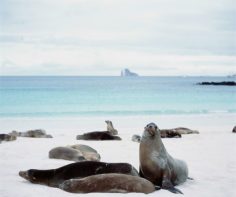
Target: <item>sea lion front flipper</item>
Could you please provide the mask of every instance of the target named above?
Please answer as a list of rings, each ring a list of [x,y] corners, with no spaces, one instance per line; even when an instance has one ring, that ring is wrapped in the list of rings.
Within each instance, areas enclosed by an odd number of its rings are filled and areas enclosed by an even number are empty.
[[[168,168],[164,171],[162,183],[162,187],[160,188],[165,189],[173,193],[179,194],[183,194],[179,189],[175,188],[173,184],[171,183],[170,178],[170,169]]]
[[[173,193],[179,194],[183,194],[182,191],[174,187],[172,183],[168,180],[166,180],[162,182],[162,187],[161,188],[169,191]]]

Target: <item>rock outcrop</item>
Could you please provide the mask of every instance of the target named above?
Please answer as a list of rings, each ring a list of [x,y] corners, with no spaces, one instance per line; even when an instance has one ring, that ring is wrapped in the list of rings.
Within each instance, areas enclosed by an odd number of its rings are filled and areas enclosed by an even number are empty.
[[[137,76],[138,76],[138,74],[130,71],[130,70],[126,68],[127,69],[122,70],[121,72],[121,76],[124,77]]]
[[[223,81],[221,82],[201,82],[196,84],[201,85],[213,85],[218,86],[216,85],[229,86],[236,86],[236,82],[232,81]]]

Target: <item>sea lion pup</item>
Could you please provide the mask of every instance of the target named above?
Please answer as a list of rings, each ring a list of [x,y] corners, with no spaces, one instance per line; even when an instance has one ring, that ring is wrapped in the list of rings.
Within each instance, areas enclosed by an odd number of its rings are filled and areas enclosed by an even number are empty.
[[[174,193],[183,193],[174,187],[174,186],[179,184],[185,182],[188,176],[188,170],[187,166],[185,162],[174,158],[168,154],[162,142],[159,129],[156,124],[150,122],[145,128],[141,139],[140,146],[139,156],[140,160],[140,176],[147,179],[156,185],[160,186],[162,189],[166,189]]]
[[[17,139],[17,137],[13,135],[7,134],[0,134],[0,142],[3,141],[12,141]]]
[[[147,194],[155,191],[155,186],[149,181],[143,178],[136,176],[127,175],[123,174],[111,173],[109,174],[102,174],[89,176],[81,179],[72,179],[64,181],[63,183],[59,185],[59,188],[68,192],[77,193],[85,193],[98,192],[109,193],[107,192],[114,193],[126,193],[130,192],[143,193]]]
[[[83,162],[78,162],[74,163],[55,169],[44,170],[32,169],[25,171],[20,171],[19,174],[21,177],[33,183],[37,184],[41,184],[53,187],[57,187],[66,180],[78,178],[83,178],[89,176],[98,174],[115,173],[126,174],[134,176],[139,176],[139,175],[136,169],[131,165],[127,163],[108,163],[92,161],[81,161]]]
[[[121,138],[120,137],[111,135],[109,132],[95,131],[93,132],[85,133],[81,135],[77,135],[76,139],[79,140],[121,140]]]
[[[35,130],[31,130],[23,132],[12,131],[10,134],[21,137],[25,137],[38,138],[52,138],[52,136],[47,134],[46,135],[46,131],[41,129],[37,129]]]
[[[109,120],[104,121],[107,123],[107,130],[110,134],[115,135],[119,134],[117,133],[119,132],[115,129],[114,128],[112,122]]]

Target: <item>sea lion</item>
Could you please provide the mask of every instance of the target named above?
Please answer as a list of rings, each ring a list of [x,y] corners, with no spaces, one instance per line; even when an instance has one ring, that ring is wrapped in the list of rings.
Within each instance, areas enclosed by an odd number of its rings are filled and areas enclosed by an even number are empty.
[[[49,153],[49,158],[59,159],[63,159],[73,161],[79,162],[80,161],[100,161],[100,156],[97,152],[97,151],[90,147],[86,145],[83,145],[77,144],[75,145],[70,145],[63,147],[56,147],[50,150]]]
[[[136,142],[140,142],[141,140],[141,136],[137,135],[133,135],[132,137],[132,141]]]
[[[3,141],[12,141],[17,139],[17,137],[13,135],[7,134],[0,134],[0,142]]]
[[[161,140],[160,131],[156,124],[150,122],[145,128],[141,139],[140,146],[139,156],[140,160],[140,176],[146,178],[154,184],[159,186],[163,189],[166,189],[174,193],[183,193],[174,187],[174,186],[179,184],[185,182],[188,177],[188,170],[187,166],[185,162],[174,158],[167,152],[164,145]]]
[[[171,132],[169,133],[174,132],[181,134],[199,134],[199,131],[195,130],[192,130],[188,128],[182,127],[176,127],[178,128],[168,129],[162,129],[161,131],[165,130],[166,131]]]
[[[57,187],[66,180],[78,178],[83,178],[89,176],[98,174],[113,173],[117,173],[126,174],[134,176],[139,176],[139,175],[136,169],[131,165],[127,163],[108,163],[92,161],[81,161],[83,162],[78,162],[66,165],[59,168],[55,169],[44,170],[32,169],[25,171],[21,171],[20,170],[19,175],[25,179],[33,183],[46,185],[49,186],[53,187]]]
[[[121,140],[121,138],[120,137],[111,135],[109,132],[95,131],[93,132],[91,132],[85,133],[81,135],[77,135],[76,139],[79,140]]]
[[[111,173],[109,174],[102,174],[89,176],[81,179],[72,179],[64,181],[63,183],[59,185],[59,188],[68,192],[77,193],[104,192],[108,193],[108,192],[112,193],[116,192],[117,193],[126,193],[130,192],[143,193],[147,194],[155,191],[155,186],[149,181],[143,178],[137,176],[133,176],[124,174]]]
[[[52,138],[52,135],[50,135],[46,134],[46,131],[41,129],[37,129],[35,130],[31,130],[23,132],[12,131],[10,134],[21,137],[25,137],[38,138]]]
[[[57,159],[61,159],[73,161],[79,162],[77,161],[84,161],[86,160],[82,153],[77,150],[74,149],[69,147],[58,147],[51,149],[49,152],[49,158]]]
[[[115,135],[119,134],[117,133],[119,132],[115,129],[114,128],[112,122],[109,120],[104,121],[107,123],[107,130],[110,134]]]
[[[236,133],[236,127],[235,125],[232,131],[234,133]]]
[[[182,137],[181,134],[174,130],[164,129],[160,130],[161,139],[162,138],[181,138]]]
[[[84,160],[91,161],[100,161],[101,157],[100,154],[97,153],[97,151],[89,146],[81,144],[76,144],[74,145],[70,145],[66,146],[72,148],[76,150],[80,153],[82,154],[82,156],[86,159]]]

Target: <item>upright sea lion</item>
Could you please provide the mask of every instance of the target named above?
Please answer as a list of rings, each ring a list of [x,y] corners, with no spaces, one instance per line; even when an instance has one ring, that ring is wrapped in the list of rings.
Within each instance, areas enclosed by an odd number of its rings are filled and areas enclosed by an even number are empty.
[[[104,121],[107,123],[107,130],[110,134],[115,135],[119,134],[117,133],[119,132],[115,129],[114,128],[112,122],[109,120]]]
[[[109,174],[102,174],[89,176],[81,179],[72,179],[64,181],[63,183],[59,185],[59,188],[68,192],[77,193],[81,193],[102,192],[109,192],[115,193],[113,192],[122,193],[126,193],[130,192],[143,193],[147,194],[155,191],[155,186],[149,181],[143,178],[137,176],[133,176],[124,174],[111,173]]]
[[[82,178],[93,175],[100,174],[113,173],[117,173],[126,174],[134,176],[139,176],[139,175],[136,169],[131,165],[127,163],[108,163],[92,161],[81,161],[83,162],[78,162],[74,163],[55,169],[44,170],[32,169],[25,171],[21,171],[20,170],[19,175],[25,179],[33,183],[46,185],[49,186],[53,187],[57,187],[66,180],[78,178]]]
[[[95,131],[93,132],[85,133],[81,135],[77,135],[76,139],[79,140],[121,140],[121,138],[120,137],[111,135],[110,133],[105,131],[106,132],[99,131]]]
[[[168,190],[175,193],[183,193],[174,187],[174,186],[184,182],[188,176],[188,170],[187,166],[185,162],[174,158],[168,154],[163,143],[162,142],[159,129],[156,124],[150,122],[145,128],[141,139],[140,146],[139,156],[140,160],[140,176],[145,178],[164,189]]]

